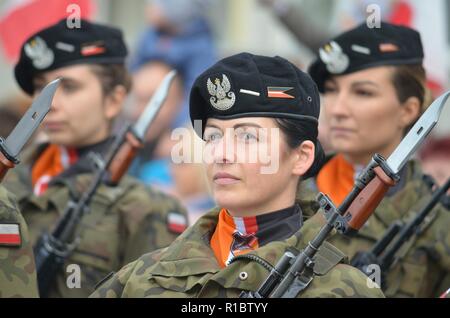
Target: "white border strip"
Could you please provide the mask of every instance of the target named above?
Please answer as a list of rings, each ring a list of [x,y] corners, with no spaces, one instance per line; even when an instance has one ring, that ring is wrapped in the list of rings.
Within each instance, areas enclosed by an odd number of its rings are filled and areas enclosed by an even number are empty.
[[[260,96],[260,93],[258,92],[253,91],[244,89],[240,89],[240,93],[243,93],[255,96]]]

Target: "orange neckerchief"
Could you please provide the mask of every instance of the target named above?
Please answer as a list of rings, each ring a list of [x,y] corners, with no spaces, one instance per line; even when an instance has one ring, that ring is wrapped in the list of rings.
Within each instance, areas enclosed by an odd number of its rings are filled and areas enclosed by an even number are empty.
[[[328,195],[335,205],[340,205],[343,201],[348,193],[353,189],[355,170],[353,166],[344,159],[343,155],[339,154],[328,161],[322,168],[318,174],[316,181],[317,183],[318,190]]]
[[[222,209],[219,214],[218,223],[210,242],[211,247],[220,266],[224,268],[229,260],[238,255],[244,254],[258,248],[259,245],[258,240],[254,234],[257,232],[258,228],[256,220],[256,217],[233,217],[229,215],[226,209]]]
[[[33,165],[31,174],[32,176],[32,181],[33,191],[35,195],[39,195],[45,192],[51,179],[61,173],[71,165],[77,161],[78,157],[76,150],[73,148],[68,148],[50,144],[41,154]]]

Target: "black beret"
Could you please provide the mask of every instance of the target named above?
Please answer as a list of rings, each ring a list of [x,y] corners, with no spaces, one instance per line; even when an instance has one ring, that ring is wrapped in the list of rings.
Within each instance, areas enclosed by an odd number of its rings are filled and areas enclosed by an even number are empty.
[[[316,85],[309,75],[297,68],[294,64],[279,56],[271,57],[255,55],[248,53],[241,53],[222,59],[197,77],[190,92],[190,117],[194,128],[199,128],[194,125],[194,120],[202,120],[202,131],[196,130],[197,135],[202,136],[207,118],[226,119],[232,119],[244,117],[267,117],[293,119],[304,127],[306,139],[313,141],[316,145],[316,163],[320,163],[323,159],[323,151],[317,139],[318,119],[320,111],[320,104],[319,93]],[[308,176],[314,175],[321,164],[317,164]]]
[[[23,45],[21,49],[20,59],[15,67],[14,71],[16,79],[20,87],[27,93],[31,95],[34,90],[32,83],[33,77],[38,73],[57,69],[61,67],[77,64],[91,63],[100,64],[119,64],[124,63],[127,53],[127,49],[123,39],[122,33],[119,29],[112,27],[93,23],[85,20],[81,20],[80,28],[67,26],[66,19],[60,20],[60,22],[38,32],[30,37]]]
[[[320,110],[319,94],[316,86],[308,74],[304,73],[287,60],[278,56],[270,57],[255,55],[248,53],[240,53],[221,60],[201,74],[194,82],[190,95],[190,115],[192,123],[196,120],[202,120],[203,126],[207,118],[230,119],[244,117],[264,117],[287,118],[317,122]]]
[[[388,65],[398,65],[421,64],[424,56],[420,35],[417,31],[407,27],[381,22],[380,28],[370,28],[364,23],[342,34],[331,40],[319,49],[317,58],[309,67],[308,72],[317,84],[320,92],[324,92],[324,83],[330,75],[340,75],[347,74],[372,67]]]

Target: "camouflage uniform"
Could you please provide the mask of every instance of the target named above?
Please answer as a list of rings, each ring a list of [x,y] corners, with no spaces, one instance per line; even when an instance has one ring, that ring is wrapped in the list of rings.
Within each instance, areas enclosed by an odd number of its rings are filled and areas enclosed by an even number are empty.
[[[27,227],[23,218],[19,211],[18,207],[11,195],[0,185],[0,224],[19,224],[20,230],[20,236],[21,246],[0,245],[0,298],[11,297],[38,297],[38,293],[34,260],[33,254]]]
[[[220,209],[215,209],[198,220],[196,224],[188,229],[172,244],[168,247],[145,255],[121,269],[118,273],[106,280],[91,297],[222,297],[230,298],[238,297],[241,291],[255,291],[269,274],[270,267],[275,265],[287,248],[302,249],[318,230],[320,222],[313,218],[306,221],[300,231],[285,241],[275,241],[237,258],[228,266],[221,269],[218,264],[209,243],[210,238],[216,226]],[[367,278],[359,271],[344,264],[345,256],[331,244],[325,243],[317,255],[314,270],[316,276],[308,288],[298,296],[303,297],[383,297],[382,291],[378,288],[368,288],[367,283]],[[244,271],[248,276],[243,275]]]
[[[437,297],[445,290],[444,286],[438,286],[450,272],[450,213],[441,205],[437,205],[422,225],[421,231],[417,238],[405,243],[399,254],[402,258],[385,274],[386,286],[383,290],[387,297]],[[430,200],[431,192],[430,187],[425,181],[418,162],[412,160],[401,170],[401,179],[398,185],[387,194],[369,220],[359,232],[356,237],[351,238],[339,235],[334,236],[328,241],[341,250],[351,259],[359,251],[368,251],[378,239],[382,237],[389,225],[398,220],[405,222],[409,221]],[[307,198],[315,195],[316,186],[309,180],[301,186],[300,196]]]
[[[110,187],[102,184],[98,189],[91,202],[89,212],[83,218],[78,228],[80,241],[78,246],[66,261],[65,267],[70,264],[76,264],[80,266],[81,272],[81,288],[69,289],[65,283],[69,273],[62,272],[58,275],[48,297],[86,297],[93,292],[95,284],[112,271],[118,270],[124,265],[135,259],[143,254],[168,245],[181,233],[169,230],[169,215],[176,215],[186,219],[186,212],[177,201],[162,193],[151,189],[131,177],[124,177],[117,187]],[[21,210],[30,230],[31,243],[35,244],[40,235],[45,231],[50,231],[61,216],[70,198],[77,198],[88,186],[93,174],[80,174],[70,178],[59,179],[56,183],[51,185],[43,195],[37,196],[33,195],[29,175],[29,166],[23,164],[9,173],[4,183],[6,187],[16,194]]]

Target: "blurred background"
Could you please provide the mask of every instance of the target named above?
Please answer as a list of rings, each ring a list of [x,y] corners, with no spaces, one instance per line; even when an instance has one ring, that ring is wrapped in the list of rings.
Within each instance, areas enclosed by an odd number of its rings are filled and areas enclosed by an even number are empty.
[[[213,204],[209,198],[203,178],[199,178],[199,167],[191,165],[173,167],[166,159],[171,147],[170,132],[174,127],[188,126],[187,98],[190,86],[197,75],[220,58],[243,51],[259,54],[283,56],[305,70],[314,57],[314,52],[331,37],[366,20],[372,12],[367,12],[368,5],[377,4],[382,20],[414,27],[420,31],[425,50],[425,64],[428,74],[428,84],[435,97],[450,87],[450,0],[423,1],[419,0],[253,0],[30,0],[0,0],[0,136],[6,136],[31,102],[19,89],[14,79],[13,68],[22,44],[29,35],[71,14],[78,14],[84,18],[113,25],[122,29],[130,52],[128,64],[134,80],[132,93],[125,109],[126,116],[136,118],[169,68],[176,68],[180,76],[172,91],[164,113],[148,137],[147,153],[143,153],[129,172],[149,184],[157,184],[166,191],[177,194],[186,203],[191,211],[200,213]],[[444,173],[450,175],[450,107],[446,107],[422,158],[428,158],[435,153],[442,153],[443,164],[447,163]]]

